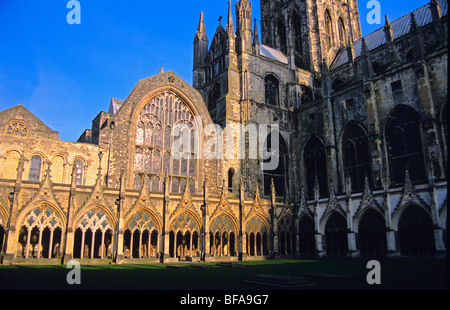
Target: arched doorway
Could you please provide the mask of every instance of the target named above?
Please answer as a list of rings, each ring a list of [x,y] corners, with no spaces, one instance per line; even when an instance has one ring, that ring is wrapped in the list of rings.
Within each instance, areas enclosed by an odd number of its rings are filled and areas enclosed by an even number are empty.
[[[386,232],[385,218],[378,212],[372,209],[368,209],[363,215],[359,224],[358,228],[359,244],[360,252],[362,257],[375,258],[380,258],[385,257],[387,249]]]
[[[110,219],[103,212],[100,208],[93,208],[84,214],[78,221],[79,223],[76,228],[73,248],[74,258],[86,258],[94,259],[112,258],[112,250],[111,252],[113,230],[114,224],[110,222]]]
[[[346,256],[348,247],[347,236],[347,223],[345,217],[335,212],[329,217],[325,229],[326,250],[327,256]]]
[[[315,251],[315,228],[313,220],[308,216],[303,216],[299,222],[299,245],[300,255],[305,256],[313,256]]]
[[[18,241],[19,251],[23,258],[44,258],[48,259],[61,257],[61,242],[63,227],[62,222],[54,209],[47,205],[43,204],[29,212],[23,219]]]
[[[400,251],[402,255],[413,256],[432,256],[435,252],[435,245],[433,223],[429,214],[422,208],[416,205],[409,205],[403,212],[399,220],[398,227],[398,231]]]

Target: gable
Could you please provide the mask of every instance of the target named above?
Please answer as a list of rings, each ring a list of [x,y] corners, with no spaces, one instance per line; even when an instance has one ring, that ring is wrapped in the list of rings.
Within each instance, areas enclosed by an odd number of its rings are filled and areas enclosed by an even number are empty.
[[[59,133],[52,130],[47,126],[38,118],[32,113],[22,105],[18,105],[13,107],[6,110],[0,112],[0,133],[12,134],[31,137],[40,138],[59,139]]]

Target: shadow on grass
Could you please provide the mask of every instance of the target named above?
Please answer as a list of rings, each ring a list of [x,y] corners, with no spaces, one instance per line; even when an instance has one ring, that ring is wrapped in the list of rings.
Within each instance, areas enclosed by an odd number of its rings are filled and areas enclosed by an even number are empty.
[[[366,283],[366,276],[369,271],[366,267],[367,261],[363,260],[279,260],[271,261],[243,262],[241,268],[218,267],[215,263],[208,263],[212,268],[180,268],[174,269],[162,264],[146,265],[86,265],[81,267],[81,285],[71,286],[66,283],[66,276],[70,270],[63,266],[0,266],[0,290],[155,290],[273,290],[277,288],[246,284],[245,280],[256,274],[268,274],[284,276],[302,277],[306,274],[319,273],[348,275],[353,277],[356,281],[349,283],[316,283],[315,289],[320,290],[429,290],[441,290],[447,288],[447,268],[446,261],[436,260],[389,260],[381,261],[381,285],[371,286]]]

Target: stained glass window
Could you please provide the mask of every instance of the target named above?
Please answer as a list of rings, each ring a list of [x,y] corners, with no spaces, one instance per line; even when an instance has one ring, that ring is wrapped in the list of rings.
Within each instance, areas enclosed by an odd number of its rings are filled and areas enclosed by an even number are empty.
[[[134,163],[135,176],[140,175],[147,175],[152,179],[151,186],[152,190],[162,190],[162,175],[167,172],[170,176],[171,184],[171,192],[180,193],[185,189],[181,188],[182,180],[188,177],[195,178],[196,174],[195,151],[193,143],[194,141],[194,116],[190,109],[177,95],[170,91],[165,91],[152,98],[141,112],[137,122],[136,135],[136,143]],[[134,185],[136,190],[139,190],[142,184],[139,180],[142,178],[136,177]],[[180,147],[174,148],[174,140],[180,142]]]
[[[31,158],[30,162],[29,177],[29,181],[38,182],[40,181],[40,176],[42,163],[42,159],[40,156],[36,155]]]

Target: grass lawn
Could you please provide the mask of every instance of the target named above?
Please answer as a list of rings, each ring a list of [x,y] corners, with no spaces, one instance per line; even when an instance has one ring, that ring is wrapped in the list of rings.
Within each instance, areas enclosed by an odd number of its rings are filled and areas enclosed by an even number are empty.
[[[74,290],[78,289],[87,290],[217,290],[255,290],[274,289],[266,287],[248,284],[243,282],[253,275],[261,274],[285,275],[298,277],[311,273],[343,274],[353,276],[356,281],[346,284],[316,283],[315,290],[440,290],[447,289],[447,260],[391,260],[381,261],[381,285],[368,285],[366,281],[367,274],[370,270],[366,268],[367,260],[274,260],[272,261],[242,262],[242,267],[231,268],[218,266],[214,263],[210,263],[211,268],[183,268],[173,269],[161,264],[147,265],[85,265],[81,267],[81,285],[69,286],[66,281],[67,272],[71,271],[64,266],[21,265],[7,266],[0,266],[0,290]]]

